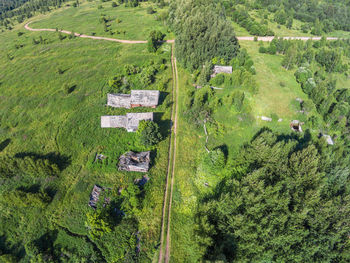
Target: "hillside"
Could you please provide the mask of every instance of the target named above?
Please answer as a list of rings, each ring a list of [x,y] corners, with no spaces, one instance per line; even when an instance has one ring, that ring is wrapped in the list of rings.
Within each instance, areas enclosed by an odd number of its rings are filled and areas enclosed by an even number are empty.
[[[106,1],[94,0],[84,1],[42,0],[12,1],[0,0],[0,208],[0,262],[170,262],[349,262],[350,178],[349,174],[350,64],[350,1],[329,1],[221,0],[209,2],[204,0],[145,1],[133,0]],[[121,156],[129,152],[149,152],[150,169],[145,173],[121,170]],[[137,123],[136,133],[122,128],[102,128],[101,116],[117,116],[106,126],[127,127],[134,113],[152,113],[154,119]],[[132,103],[132,90],[160,91],[157,107],[141,107],[143,102]],[[109,94],[126,94],[120,100],[112,102]],[[305,41],[281,39],[277,37],[307,37]],[[277,36],[263,42],[252,36]],[[319,41],[306,40],[319,35]],[[123,104],[121,108],[110,107],[119,103]],[[331,41],[325,37],[340,38]]]

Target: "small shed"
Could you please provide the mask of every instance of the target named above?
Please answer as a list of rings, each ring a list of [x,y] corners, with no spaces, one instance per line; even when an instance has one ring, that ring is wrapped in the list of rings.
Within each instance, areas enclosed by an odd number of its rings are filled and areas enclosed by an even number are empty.
[[[149,107],[156,108],[156,107],[158,104],[160,93],[158,90],[132,90],[131,93],[131,106],[132,108],[137,107]]]
[[[232,74],[232,66],[221,66],[215,65],[213,71],[213,75],[212,73],[211,78],[215,77],[218,74],[223,73]]]
[[[130,108],[131,106],[131,95],[127,94],[107,94],[107,105],[112,107],[121,108]]]
[[[99,197],[103,189],[103,188],[100,187],[96,185],[94,185],[93,189],[90,195],[90,200],[88,205],[93,208],[96,209],[97,207],[97,203],[99,199]]]
[[[142,152],[135,153],[135,152],[130,151],[119,157],[119,165],[118,163],[119,170],[124,171],[144,172],[148,172],[150,164],[150,151]]]

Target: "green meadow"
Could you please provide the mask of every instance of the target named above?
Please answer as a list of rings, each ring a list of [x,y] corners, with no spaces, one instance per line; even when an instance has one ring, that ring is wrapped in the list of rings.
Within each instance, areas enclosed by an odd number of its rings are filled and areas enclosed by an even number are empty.
[[[67,6],[51,12],[46,15],[41,15],[33,19],[32,28],[56,28],[71,31],[82,34],[101,36],[130,40],[146,40],[152,30],[159,30],[166,35],[166,39],[173,39],[173,35],[169,33],[164,21],[161,20],[161,16],[166,13],[166,8],[158,8],[154,3],[142,3],[137,7],[126,7],[122,5],[113,8],[110,1],[102,3],[98,1],[90,2],[83,1],[79,7]],[[105,17],[108,21],[107,24],[108,32],[105,31],[104,24],[100,22],[101,17]],[[152,7],[155,13],[151,14],[146,13],[148,7]]]
[[[227,160],[233,161],[232,157],[239,153],[239,148],[250,141],[257,132],[265,127],[279,133],[292,134],[289,124],[291,120],[304,120],[305,116],[297,112],[298,108],[296,98],[307,100],[307,96],[296,81],[294,74],[295,70],[285,70],[281,65],[283,55],[276,55],[262,54],[258,52],[259,42],[240,41],[241,47],[247,49],[256,69],[257,94],[247,96],[247,105],[250,109],[250,113],[247,119],[242,118],[228,106],[224,104],[215,111],[213,117],[219,125],[217,130],[208,129],[209,136],[207,146],[209,150],[219,147],[228,153]],[[172,219],[172,239],[177,241],[172,243],[172,250],[177,252],[172,255],[172,262],[195,262],[199,260],[202,252],[199,243],[205,241],[200,238],[197,231],[197,226],[200,220],[196,215],[197,208],[201,205],[202,200],[207,194],[212,192],[218,182],[224,178],[225,174],[213,176],[203,173],[200,168],[201,159],[206,155],[205,145],[206,137],[203,127],[196,128],[187,121],[185,113],[186,108],[184,104],[188,91],[193,89],[191,81],[191,75],[182,68],[179,72],[180,89],[179,94],[179,114],[177,138],[179,146],[177,150],[177,164],[182,164],[176,166]],[[349,79],[339,74],[338,87],[348,85]],[[215,90],[215,96],[222,98],[231,91],[225,90]],[[267,122],[257,118],[259,116],[273,117],[273,122]],[[310,125],[306,122],[302,129],[309,129]],[[276,119],[282,119],[279,123]]]
[[[59,177],[32,180],[19,177],[0,186],[0,195],[12,189],[24,189],[35,192],[39,189],[49,192],[53,199],[46,207],[19,206],[16,202],[0,201],[0,232],[2,249],[16,256],[16,260],[29,260],[29,255],[24,253],[26,243],[34,240],[41,241],[46,238],[52,242],[52,247],[74,251],[79,257],[90,258],[95,262],[102,262],[108,253],[104,245],[119,242],[117,237],[105,236],[103,243],[92,241],[85,226],[86,214],[92,210],[88,205],[91,189],[96,184],[109,188],[113,193],[134,183],[134,179],[140,179],[143,174],[122,172],[118,171],[117,166],[119,156],[129,150],[139,151],[147,149],[139,143],[135,133],[129,133],[122,129],[100,129],[100,115],[120,115],[129,112],[155,111],[155,120],[160,126],[164,138],[152,151],[151,169],[148,175],[150,179],[140,197],[140,212],[137,217],[138,229],[142,233],[141,246],[145,258],[152,259],[156,245],[159,239],[165,180],[167,170],[169,139],[170,109],[172,104],[171,81],[172,76],[170,59],[171,45],[165,44],[155,53],[149,53],[145,44],[129,45],[77,38],[60,40],[56,32],[29,32],[19,26],[14,30],[0,33],[0,156],[22,156],[29,155],[54,157],[63,167]],[[157,89],[161,86],[161,104],[155,109],[142,108],[129,110],[108,108],[106,104],[107,92],[113,92],[107,81],[117,74],[123,74],[125,65],[134,65],[141,70],[160,63],[163,65],[147,89]],[[143,89],[138,75],[127,77],[132,89]],[[102,163],[94,162],[97,153],[103,153],[108,158]],[[144,38],[150,27],[146,29],[128,36]],[[63,22],[66,16],[60,16]],[[74,248],[68,244],[76,244]]]

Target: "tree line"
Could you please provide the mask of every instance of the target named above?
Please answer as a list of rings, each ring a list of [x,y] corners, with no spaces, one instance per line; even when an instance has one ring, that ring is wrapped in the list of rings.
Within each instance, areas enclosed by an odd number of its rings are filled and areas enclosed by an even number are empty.
[[[330,0],[315,1],[301,0],[288,0],[284,1],[274,0],[255,0],[251,6],[252,8],[259,9],[264,9],[274,13],[275,21],[282,25],[285,25],[290,17],[301,20],[301,21],[306,23],[303,28],[303,31],[307,32],[311,30],[311,34],[319,35],[324,32],[327,33],[336,30],[341,30],[350,31],[350,25],[349,21],[350,17],[350,6],[349,1],[337,0],[330,1]],[[248,4],[248,1],[242,1],[247,4]]]

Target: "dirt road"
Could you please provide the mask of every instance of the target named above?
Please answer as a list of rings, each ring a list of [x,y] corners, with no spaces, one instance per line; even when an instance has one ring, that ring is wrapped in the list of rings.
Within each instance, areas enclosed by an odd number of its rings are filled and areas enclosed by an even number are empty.
[[[148,42],[144,40],[124,40],[112,38],[85,35],[85,34],[74,33],[75,36],[78,37],[91,39],[100,40],[112,41],[115,42],[129,44],[143,44]],[[24,28],[30,31],[43,31],[56,32],[56,29],[45,29],[47,28],[36,29],[32,28],[28,25],[32,22],[28,22],[30,23],[25,24]],[[65,30],[59,30],[57,31],[66,34],[71,34],[72,32]],[[167,40],[164,42],[169,43],[174,43],[174,40]]]
[[[174,179],[176,159],[176,140],[177,122],[178,100],[178,75],[177,68],[176,59],[174,55],[174,44],[172,47],[172,53],[171,60],[172,64],[173,84],[173,99],[172,120],[171,134],[169,152],[168,173],[167,171],[166,187],[165,191],[163,208],[161,233],[160,248],[158,263],[162,263],[164,261],[168,263],[170,259],[171,241],[170,234],[171,216],[172,202]],[[166,234],[165,245],[164,242],[164,235]],[[165,247],[165,255],[164,252],[164,245]]]
[[[290,40],[301,40],[306,41],[311,39],[312,40],[321,40],[321,37],[282,37],[283,39]],[[276,37],[272,36],[267,36],[265,37],[258,37],[258,41],[270,42],[271,41]],[[237,37],[238,40],[243,41],[254,41],[254,37]],[[328,37],[325,39],[330,40],[337,40],[340,38],[334,37]]]

